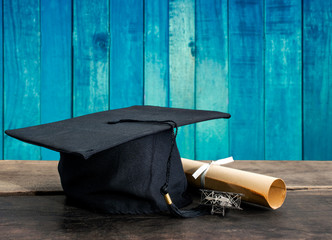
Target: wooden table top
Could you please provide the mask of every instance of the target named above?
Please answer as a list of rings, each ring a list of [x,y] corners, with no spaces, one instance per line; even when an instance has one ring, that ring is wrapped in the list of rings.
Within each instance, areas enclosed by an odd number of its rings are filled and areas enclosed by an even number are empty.
[[[284,205],[279,210],[270,210],[253,206],[248,204],[242,204],[243,211],[231,210],[224,216],[206,216],[190,219],[175,219],[166,214],[142,215],[108,215],[91,212],[68,205],[62,191],[57,170],[57,161],[0,161],[0,239],[224,239],[332,239],[332,162],[314,161],[238,161],[226,166],[282,178],[286,182],[288,190]]]

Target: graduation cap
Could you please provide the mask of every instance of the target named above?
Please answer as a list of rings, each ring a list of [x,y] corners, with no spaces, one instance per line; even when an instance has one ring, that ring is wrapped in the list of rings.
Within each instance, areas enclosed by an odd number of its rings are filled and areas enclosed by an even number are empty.
[[[191,199],[187,191],[187,183],[181,162],[180,155],[175,142],[177,127],[202,121],[221,118],[230,118],[229,114],[220,112],[159,107],[151,106],[134,106],[126,108],[99,112],[52,123],[6,131],[8,135],[23,141],[60,152],[60,160],[58,166],[62,186],[68,199],[80,206],[109,213],[137,214],[158,212],[170,209],[173,214],[184,217],[198,215],[197,213],[180,211],[177,207],[183,207],[191,203]]]

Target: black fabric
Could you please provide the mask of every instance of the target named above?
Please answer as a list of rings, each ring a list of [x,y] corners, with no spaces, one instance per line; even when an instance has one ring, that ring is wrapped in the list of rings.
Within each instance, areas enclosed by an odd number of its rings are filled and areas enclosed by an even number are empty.
[[[169,126],[162,124],[130,123],[114,124],[108,124],[108,122],[115,122],[124,119],[149,120],[161,121],[166,120],[173,120],[179,126],[212,119],[223,118],[230,118],[229,114],[219,112],[170,108],[147,106],[134,106],[132,107],[95,113],[62,121],[25,128],[12,130],[7,130],[6,134],[23,141],[64,153],[72,153],[81,155],[86,159],[99,152],[129,141],[145,136],[169,129]]]
[[[133,214],[158,212],[167,210],[167,206],[162,195],[160,193],[161,186],[165,183],[166,177],[166,173],[167,157],[170,151],[171,143],[171,130],[169,130],[140,138],[99,153],[84,161],[83,157],[70,154],[62,153],[58,167],[62,185],[66,194],[72,201],[84,207],[109,213],[128,213]],[[169,185],[169,191],[172,197],[173,202],[179,207],[183,207],[191,203],[191,199],[187,192],[187,182],[183,170],[178,150],[175,144],[172,152]]]
[[[25,128],[5,131],[7,134],[20,140],[40,146],[46,147],[60,152],[60,159],[58,167],[62,186],[69,199],[76,205],[109,213],[128,213],[132,214],[157,212],[167,210],[168,206],[177,215],[185,216],[193,215],[188,212],[183,212],[178,209],[189,204],[191,200],[187,192],[187,183],[176,144],[173,127],[219,118],[230,118],[229,114],[219,112],[144,106],[134,106],[132,107],[95,113],[62,121]],[[167,205],[160,190],[167,183],[167,192],[171,196],[173,204]],[[173,142],[174,146],[171,152]]]

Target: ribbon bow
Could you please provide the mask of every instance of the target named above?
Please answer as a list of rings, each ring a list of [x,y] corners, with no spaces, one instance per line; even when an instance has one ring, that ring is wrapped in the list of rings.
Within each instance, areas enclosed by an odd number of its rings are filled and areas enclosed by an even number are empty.
[[[204,164],[195,171],[192,175],[196,180],[201,174],[201,187],[204,188],[205,184],[205,176],[211,165],[223,165],[231,162],[235,162],[234,161],[232,156],[227,158],[217,160],[215,161],[211,161],[210,163],[206,163]]]

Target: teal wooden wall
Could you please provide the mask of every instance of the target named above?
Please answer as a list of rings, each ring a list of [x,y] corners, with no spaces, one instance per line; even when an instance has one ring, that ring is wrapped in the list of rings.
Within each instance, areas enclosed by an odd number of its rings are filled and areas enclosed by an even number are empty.
[[[0,94],[1,118],[0,156],[4,159],[58,159],[58,153],[20,142],[3,134],[4,130],[51,122],[98,111],[137,105],[152,105],[224,111],[233,114],[230,120],[215,120],[181,128],[178,139],[181,155],[188,158],[205,159],[216,159],[233,155],[235,159],[320,160],[332,160],[332,1],[282,0],[130,0],[2,0],[0,32]]]

